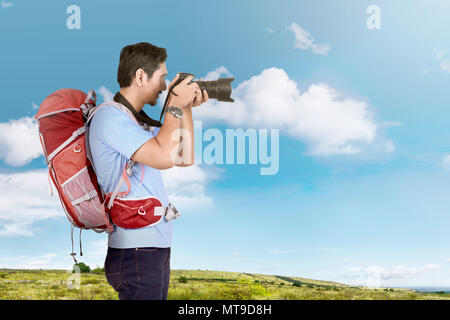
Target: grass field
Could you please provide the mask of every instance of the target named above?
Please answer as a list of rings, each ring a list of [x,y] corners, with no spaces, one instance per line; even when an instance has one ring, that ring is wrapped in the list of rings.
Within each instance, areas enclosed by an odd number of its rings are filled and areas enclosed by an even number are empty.
[[[303,300],[401,300],[450,299],[450,294],[442,293],[420,293],[409,289],[369,288],[349,286],[337,283],[293,277],[214,271],[190,270],[172,270],[168,299],[173,300]],[[117,300],[117,294],[107,283],[104,274],[87,273],[73,274],[63,270],[18,270],[2,269],[0,273],[0,299],[19,300],[27,299],[40,300]]]

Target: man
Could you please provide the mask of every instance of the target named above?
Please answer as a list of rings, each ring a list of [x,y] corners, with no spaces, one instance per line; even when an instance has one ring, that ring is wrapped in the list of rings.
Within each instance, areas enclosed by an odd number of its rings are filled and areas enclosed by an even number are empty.
[[[131,110],[139,122],[148,124],[149,131],[138,125],[124,112],[112,106],[104,106],[92,117],[89,134],[90,149],[100,188],[106,193],[112,192],[122,173],[124,167],[130,159],[136,162],[129,177],[131,188],[126,198],[141,198],[147,196],[157,197],[165,207],[169,204],[159,171],[175,166],[191,166],[194,161],[194,138],[192,112],[191,108],[198,106],[208,100],[207,91],[202,93],[196,83],[189,84],[191,76],[179,83],[170,94],[162,127],[157,121],[148,117],[142,110],[145,104],[156,105],[159,94],[166,89],[165,77],[167,73],[165,61],[167,57],[166,50],[145,42],[124,47],[121,51],[117,79],[121,88],[113,99]],[[163,218],[156,225],[135,229],[126,229],[115,225],[108,238],[108,250],[105,262],[105,272],[108,283],[117,291],[120,299],[167,299],[170,271],[170,251],[172,236],[172,221],[167,221]],[[172,83],[179,79],[177,74]]]

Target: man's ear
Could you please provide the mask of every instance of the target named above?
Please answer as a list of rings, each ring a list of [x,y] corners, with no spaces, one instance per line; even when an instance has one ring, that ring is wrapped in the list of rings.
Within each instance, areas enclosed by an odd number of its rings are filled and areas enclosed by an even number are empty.
[[[146,74],[144,70],[142,68],[138,68],[135,73],[135,82],[138,88],[143,86],[144,78]]]

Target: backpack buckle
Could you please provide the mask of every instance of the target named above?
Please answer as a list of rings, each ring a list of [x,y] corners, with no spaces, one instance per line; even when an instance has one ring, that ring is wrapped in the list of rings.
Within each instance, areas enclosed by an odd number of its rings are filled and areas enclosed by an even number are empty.
[[[132,160],[129,160],[126,166],[126,172],[128,176],[131,176],[132,174],[132,166],[136,163]]]

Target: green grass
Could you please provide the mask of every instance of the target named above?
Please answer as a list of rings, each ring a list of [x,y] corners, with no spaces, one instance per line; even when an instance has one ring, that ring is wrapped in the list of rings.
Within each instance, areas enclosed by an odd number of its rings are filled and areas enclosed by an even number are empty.
[[[225,300],[349,300],[411,300],[450,299],[450,294],[442,293],[420,293],[412,290],[383,288],[372,289],[363,287],[357,287],[331,282],[294,277],[276,276],[244,273],[195,270],[171,270],[171,278],[168,299],[173,300]],[[23,300],[110,300],[117,299],[117,294],[107,283],[104,274],[98,273],[91,273],[73,274],[63,270],[16,270],[2,269],[0,273],[0,299]],[[74,286],[78,282],[78,288]]]

